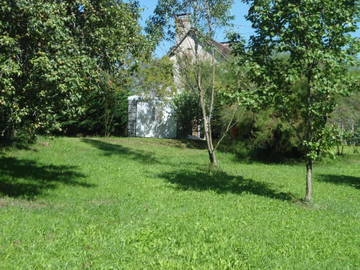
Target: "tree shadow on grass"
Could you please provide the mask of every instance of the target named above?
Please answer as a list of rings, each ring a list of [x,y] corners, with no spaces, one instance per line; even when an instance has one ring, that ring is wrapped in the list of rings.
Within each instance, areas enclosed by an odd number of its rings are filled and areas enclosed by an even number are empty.
[[[351,176],[341,175],[335,175],[321,174],[323,175],[319,175],[317,178],[319,181],[324,182],[331,183],[339,185],[346,185],[351,186],[357,189],[360,189],[360,177]]]
[[[5,195],[11,197],[22,197],[28,199],[32,199],[50,189],[54,189],[58,187],[58,184],[63,184],[73,186],[88,187],[94,187],[94,185],[79,181],[79,179],[85,177],[83,174],[76,172],[76,167],[72,166],[67,166],[43,165],[37,162],[30,160],[13,158],[13,157],[0,157],[0,196]]]
[[[123,146],[118,144],[114,144],[107,142],[99,140],[93,139],[82,139],[82,142],[89,144],[94,147],[102,151],[105,156],[111,156],[113,155],[124,156],[129,159],[131,159],[144,163],[159,163],[159,161],[155,158],[151,152],[149,152],[138,150],[134,150]]]
[[[295,198],[291,194],[277,191],[271,188],[269,184],[263,182],[259,182],[251,179],[246,179],[240,176],[235,176],[229,175],[224,172],[219,172],[212,174],[206,172],[196,171],[184,171],[170,172],[159,175],[160,177],[165,179],[171,183],[176,184],[176,188],[183,190],[192,190],[199,191],[212,190],[218,193],[231,193],[240,194],[245,192],[269,198],[287,201],[293,200]]]
[[[186,148],[193,149],[197,149],[201,150],[203,149],[207,149],[206,141],[204,140],[185,139],[184,139],[179,139],[179,140]]]

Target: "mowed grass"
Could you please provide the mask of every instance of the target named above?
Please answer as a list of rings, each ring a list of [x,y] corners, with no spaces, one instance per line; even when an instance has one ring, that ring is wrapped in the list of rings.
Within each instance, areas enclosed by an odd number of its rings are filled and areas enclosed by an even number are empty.
[[[360,269],[360,155],[351,154],[340,160],[317,164],[315,168],[315,204],[309,207],[301,203],[305,187],[305,170],[302,164],[288,165],[239,162],[232,154],[219,153],[222,172],[208,174],[207,169],[207,154],[205,150],[192,147],[190,143],[173,140],[126,138],[43,138],[29,150],[9,151],[0,155],[0,269]]]

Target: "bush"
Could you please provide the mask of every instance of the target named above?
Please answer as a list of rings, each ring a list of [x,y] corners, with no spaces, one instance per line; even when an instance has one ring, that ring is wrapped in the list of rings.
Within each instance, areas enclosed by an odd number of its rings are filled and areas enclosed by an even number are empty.
[[[351,141],[354,145],[359,146],[360,146],[360,127],[356,129],[351,139]]]
[[[202,124],[202,115],[200,106],[199,102],[199,98],[198,94],[190,91],[185,91],[182,93],[177,95],[174,100],[174,108],[176,116],[177,124],[177,131],[178,137],[183,138],[192,135],[192,130],[195,123]]]
[[[236,112],[234,122],[238,123],[229,131],[229,133],[220,146],[219,150],[225,152],[230,152],[235,153],[240,159],[257,159],[267,161],[281,161],[291,159],[298,159],[303,157],[303,153],[300,146],[300,140],[298,139],[294,130],[287,122],[281,120],[274,110],[270,109],[255,113],[241,109]],[[174,101],[179,137],[185,137],[192,134],[192,130],[194,123],[202,123],[202,116],[198,96],[195,92],[185,91],[177,96]],[[230,122],[233,115],[233,107],[226,105],[221,105],[221,98],[219,97],[214,109],[213,124],[213,136],[218,139],[224,129],[224,125]]]
[[[233,128],[228,137],[221,147],[221,151],[231,152],[235,153],[240,159],[259,159],[259,160],[276,162],[291,159],[297,159],[303,157],[303,154],[300,147],[300,141],[298,140],[294,131],[289,124],[283,121],[271,110],[255,113],[245,111],[241,111],[236,115],[238,124]]]
[[[84,100],[85,106],[85,110],[81,116],[73,119],[67,119],[63,122],[61,134],[70,136],[85,135],[110,136],[110,135],[117,136],[125,136],[127,131],[128,111],[128,101],[129,91],[97,91],[99,92],[94,92]]]

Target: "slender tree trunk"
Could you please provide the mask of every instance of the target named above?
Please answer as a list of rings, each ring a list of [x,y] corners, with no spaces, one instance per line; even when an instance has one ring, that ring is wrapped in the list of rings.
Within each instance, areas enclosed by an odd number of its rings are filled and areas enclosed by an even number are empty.
[[[209,151],[209,155],[210,163],[213,168],[217,168],[219,164],[217,159],[216,152],[214,151],[210,152]]]
[[[210,164],[212,168],[217,168],[219,164],[217,158],[216,154],[216,150],[213,143],[212,132],[211,127],[211,123],[212,122],[208,121],[209,127],[207,132],[208,134],[208,149]]]
[[[216,150],[213,144],[212,132],[211,127],[211,117],[213,106],[213,98],[211,98],[212,105],[211,103],[210,106],[210,112],[208,113],[206,106],[205,90],[202,86],[202,80],[200,71],[198,71],[197,74],[197,86],[199,90],[200,94],[200,102],[202,113],[204,124],[205,135],[209,157],[210,165],[213,168],[217,168],[219,164],[215,152]]]
[[[205,136],[207,144],[208,153],[209,155],[209,159],[211,167],[215,168],[219,166],[216,154],[214,145],[213,144],[211,126],[211,121],[207,115],[206,110],[205,100],[204,95],[200,95],[200,100],[203,116],[204,124]]]
[[[313,114],[311,110],[308,108],[311,108],[313,104],[312,89],[312,80],[313,76],[312,71],[314,69],[308,67],[309,73],[308,71],[307,78],[308,84],[307,103],[307,107],[308,109],[306,113],[306,121],[307,131],[306,140],[308,143],[313,141],[314,130],[313,119]],[[313,198],[313,159],[310,157],[308,157],[306,163],[306,192],[304,200],[306,202],[311,202]],[[307,146],[308,149],[307,154],[309,154],[315,149],[308,148]]]
[[[338,144],[336,145],[337,151],[337,155],[340,156],[340,145]]]
[[[307,170],[306,179],[306,191],[305,200],[306,202],[310,202],[312,201],[313,191],[313,161],[310,159],[308,159],[306,165],[306,172]]]

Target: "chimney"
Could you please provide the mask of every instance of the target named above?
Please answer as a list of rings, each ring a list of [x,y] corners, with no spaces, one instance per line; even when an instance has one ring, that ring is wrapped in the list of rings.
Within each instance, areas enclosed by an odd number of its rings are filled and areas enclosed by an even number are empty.
[[[176,22],[176,41],[179,42],[180,42],[182,38],[186,35],[191,28],[191,18],[190,14],[179,14],[178,16],[177,14],[175,18]]]

